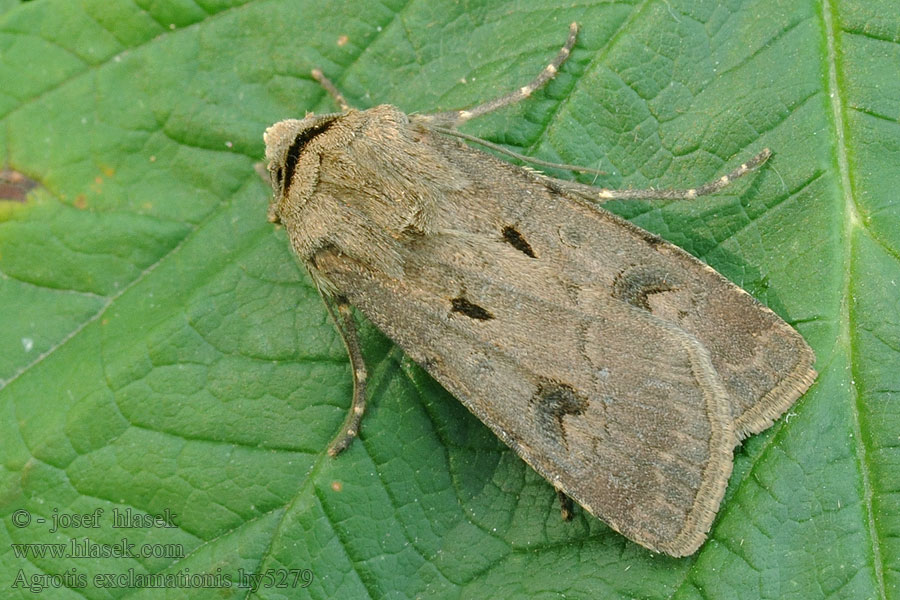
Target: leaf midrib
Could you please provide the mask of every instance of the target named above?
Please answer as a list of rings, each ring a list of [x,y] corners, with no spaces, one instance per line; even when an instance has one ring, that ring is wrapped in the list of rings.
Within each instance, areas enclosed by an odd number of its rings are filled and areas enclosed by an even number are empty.
[[[862,503],[866,519],[866,527],[871,544],[873,570],[878,597],[886,600],[881,543],[874,518],[873,489],[867,458],[867,447],[863,440],[861,417],[863,400],[855,383],[857,377],[854,345],[853,341],[854,315],[851,309],[852,263],[855,249],[854,236],[863,226],[854,197],[848,157],[846,124],[844,116],[846,110],[843,91],[838,73],[839,66],[840,30],[834,20],[834,10],[831,0],[823,0],[821,8],[823,32],[826,44],[827,78],[825,88],[828,94],[831,111],[834,145],[842,204],[837,208],[843,216],[842,229],[844,279],[841,286],[838,339],[848,350],[850,378],[848,385],[852,399],[851,412],[853,418],[852,427],[859,473],[863,490]]]

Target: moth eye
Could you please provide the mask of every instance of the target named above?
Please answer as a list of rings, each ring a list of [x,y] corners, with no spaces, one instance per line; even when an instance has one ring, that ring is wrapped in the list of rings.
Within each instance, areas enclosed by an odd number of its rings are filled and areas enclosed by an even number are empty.
[[[502,233],[504,241],[505,241],[524,254],[532,258],[537,258],[531,246],[520,232],[512,226],[507,226],[503,228]]]
[[[451,299],[451,312],[457,312],[473,319],[480,320],[489,320],[495,317],[488,311],[482,307],[471,302],[464,297],[461,296]]]

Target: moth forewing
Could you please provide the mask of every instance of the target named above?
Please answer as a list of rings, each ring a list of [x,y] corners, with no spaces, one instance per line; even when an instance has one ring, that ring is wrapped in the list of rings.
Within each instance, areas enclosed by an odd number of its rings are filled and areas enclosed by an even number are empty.
[[[765,429],[807,389],[814,377],[812,352],[795,330],[736,286],[688,253],[586,201],[616,197],[616,192],[553,179],[507,163],[461,143],[446,127],[525,97],[554,74],[574,45],[574,25],[564,49],[532,84],[473,110],[409,117],[391,105],[276,123],[266,133],[266,153],[275,191],[269,217],[284,224],[295,252],[305,262],[322,292],[340,311],[330,310],[349,348],[356,386],[352,410],[329,452],[338,453],[357,433],[364,405],[365,370],[345,300],[358,308],[553,485],[632,540],[651,549],[677,556],[693,553],[703,541],[721,502],[732,466],[732,449],[743,436]],[[695,189],[654,191],[662,197],[690,197],[717,190],[768,158],[763,152],[731,173]],[[646,197],[648,190],[625,190],[622,197]],[[336,96],[335,88],[319,72],[316,76]]]

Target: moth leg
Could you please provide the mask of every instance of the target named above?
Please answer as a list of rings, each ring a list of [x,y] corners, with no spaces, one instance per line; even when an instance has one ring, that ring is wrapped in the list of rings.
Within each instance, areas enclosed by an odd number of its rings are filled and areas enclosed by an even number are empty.
[[[737,179],[754,170],[764,163],[771,155],[771,151],[767,147],[751,159],[725,175],[695,188],[679,189],[662,189],[658,188],[638,189],[621,189],[599,188],[581,183],[552,178],[548,178],[553,188],[558,191],[571,193],[595,203],[599,203],[611,200],[640,199],[663,199],[668,200],[691,199],[706,195],[712,194],[724,188]]]
[[[423,120],[445,127],[456,127],[472,119],[527,98],[536,90],[543,86],[557,74],[559,68],[568,58],[575,43],[578,31],[578,24],[573,22],[569,28],[569,35],[564,45],[550,64],[545,67],[533,81],[515,91],[468,109],[438,113],[422,116]]]
[[[346,112],[350,110],[351,108],[344,97],[333,83],[324,75],[320,69],[314,68],[311,72],[312,77],[319,83],[332,98],[339,107],[341,111]]]
[[[574,517],[573,508],[573,500],[561,489],[556,489],[558,499],[560,504],[561,516],[564,521],[569,521]]]
[[[321,293],[327,308],[341,335],[349,356],[353,377],[353,396],[350,409],[347,414],[339,432],[328,446],[327,451],[330,456],[336,456],[347,448],[358,435],[361,421],[366,408],[366,389],[367,371],[361,349],[355,322],[349,304],[343,296],[331,296]]]

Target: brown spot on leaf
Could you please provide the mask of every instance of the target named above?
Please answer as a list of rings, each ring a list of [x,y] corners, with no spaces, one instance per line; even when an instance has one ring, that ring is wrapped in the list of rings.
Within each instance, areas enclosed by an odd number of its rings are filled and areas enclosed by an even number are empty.
[[[29,178],[20,172],[9,169],[3,169],[0,173],[0,201],[25,202],[29,192],[40,184],[36,181]]]

